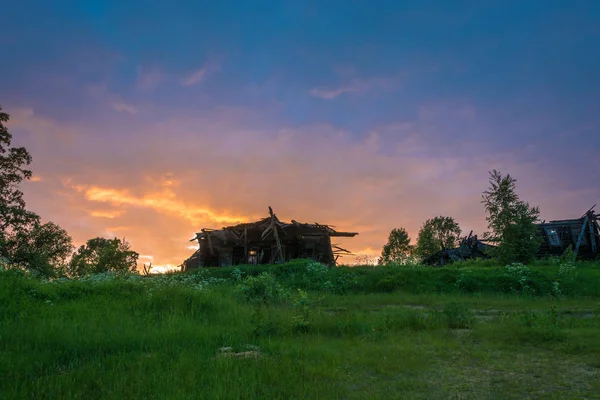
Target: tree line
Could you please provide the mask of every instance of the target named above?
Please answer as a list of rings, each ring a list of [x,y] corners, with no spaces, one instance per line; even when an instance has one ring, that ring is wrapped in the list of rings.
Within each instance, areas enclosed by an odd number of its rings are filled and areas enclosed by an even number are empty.
[[[538,235],[536,225],[539,219],[540,209],[520,199],[516,192],[516,179],[509,174],[504,175],[496,169],[489,173],[489,187],[482,195],[482,201],[487,215],[488,231],[484,232],[483,239],[496,246],[488,254],[504,263],[518,262],[527,263],[534,258],[542,240]],[[457,247],[462,239],[460,226],[452,217],[442,216],[437,216],[428,220],[423,224],[418,233],[416,244],[411,244],[411,239],[404,228],[396,228],[390,232],[387,243],[383,247],[379,261],[380,265],[396,263],[402,264],[411,261],[418,261],[444,250]]]
[[[32,171],[28,167],[33,159],[25,147],[12,147],[12,136],[5,125],[10,119],[0,106],[0,263],[9,267],[30,270],[47,277],[66,276],[79,276],[110,271],[136,271],[139,254],[131,249],[126,239],[97,237],[90,239],[76,250],[71,237],[63,228],[52,222],[42,223],[40,216],[27,209],[19,184],[32,177]],[[497,245],[491,255],[504,262],[528,262],[534,257],[540,243],[535,224],[539,216],[539,208],[522,201],[516,193],[516,179],[493,169],[490,173],[490,186],[481,196],[487,214],[488,230],[483,238]],[[437,216],[424,222],[418,233],[416,244],[411,244],[411,239],[404,228],[392,229],[381,253],[379,264],[402,263],[421,260],[442,250],[456,247],[461,241],[461,227],[451,216]]]
[[[32,172],[28,167],[33,160],[26,148],[12,146],[12,136],[5,124],[9,121],[10,116],[0,107],[0,263],[6,267],[27,270],[46,277],[69,276],[80,276],[92,273],[100,273],[110,271],[133,271],[137,268],[138,253],[130,249],[130,245],[125,239],[96,237],[89,240],[76,250],[71,237],[63,228],[53,222],[42,223],[40,216],[27,209],[19,184],[32,177]]]

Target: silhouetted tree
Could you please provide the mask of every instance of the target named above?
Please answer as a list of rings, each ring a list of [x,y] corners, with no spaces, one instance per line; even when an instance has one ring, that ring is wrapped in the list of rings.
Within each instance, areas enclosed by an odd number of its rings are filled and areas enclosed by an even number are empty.
[[[5,236],[5,252],[7,257],[13,265],[26,269],[36,271],[45,276],[52,276],[56,275],[57,271],[64,268],[68,258],[74,250],[72,239],[64,229],[52,222],[41,224],[36,222],[31,226],[21,228],[11,234]]]
[[[498,247],[494,250],[494,254],[504,262],[528,262],[532,260],[539,247],[541,240],[537,233],[536,222],[539,218],[539,208],[531,206],[527,202],[521,201],[516,193],[516,180],[508,174],[504,176],[497,170],[492,170],[490,174],[490,188],[482,194],[482,201],[488,214],[486,218],[490,231],[485,234],[486,239],[497,243]]]
[[[388,242],[383,247],[379,263],[381,265],[392,263],[404,263],[412,253],[412,247],[410,244],[410,238],[404,228],[397,229],[393,229],[388,236]]]
[[[416,253],[419,257],[424,258],[444,249],[456,247],[460,239],[461,230],[457,222],[452,217],[438,216],[425,222],[419,232],[416,247]]]
[[[18,185],[24,180],[31,178],[32,173],[27,167],[32,161],[31,154],[23,147],[11,147],[12,137],[5,125],[9,120],[9,115],[3,112],[0,106],[0,256],[7,258],[10,265],[24,269],[33,270],[46,276],[53,276],[58,268],[63,267],[73,250],[72,240],[65,230],[52,222],[41,224],[39,216],[31,211],[26,210],[22,192],[18,189]]]
[[[87,241],[85,245],[80,246],[73,256],[69,265],[69,270],[70,274],[78,276],[95,273],[110,272],[122,272],[135,271],[139,255],[137,252],[130,250],[130,245],[127,241],[116,238],[109,239],[98,237]]]
[[[31,178],[32,172],[26,168],[32,161],[31,156],[24,147],[11,147],[12,140],[12,136],[5,125],[9,120],[9,115],[3,111],[0,106],[0,231],[0,242],[7,232],[20,229],[22,227],[39,221],[39,217],[35,214],[26,210],[22,192],[17,187],[23,180]]]

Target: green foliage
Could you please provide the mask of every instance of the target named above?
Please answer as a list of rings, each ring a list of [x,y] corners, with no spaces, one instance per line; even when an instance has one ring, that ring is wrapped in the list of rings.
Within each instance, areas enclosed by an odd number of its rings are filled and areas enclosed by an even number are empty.
[[[550,390],[555,398],[592,397],[600,390],[598,374],[600,319],[598,315],[598,264],[576,263],[579,274],[572,285],[583,295],[570,293],[558,299],[548,296],[550,283],[557,281],[558,265],[528,266],[528,283],[540,296],[523,296],[508,289],[516,280],[506,274],[506,267],[457,266],[441,269],[398,266],[328,269],[326,276],[329,281],[340,271],[357,278],[352,291],[344,295],[328,293],[326,289],[295,290],[289,300],[274,303],[236,301],[237,288],[250,278],[238,282],[229,269],[217,268],[154,276],[110,272],[73,279],[34,280],[30,272],[18,270],[0,271],[0,398],[5,399],[40,398],[238,398],[253,399],[276,398],[445,398],[450,397],[496,398],[498,390],[510,398],[546,398]],[[306,264],[276,265],[269,284],[292,281],[290,275],[306,271]],[[389,276],[402,283],[402,290],[391,294],[375,294],[375,282]],[[483,282],[477,294],[461,294],[454,281],[462,273],[475,282]],[[239,266],[242,275],[260,278],[266,267]],[[494,381],[491,388],[489,384],[489,365],[494,365]]]
[[[391,263],[404,264],[412,254],[412,247],[410,244],[411,239],[404,228],[400,228],[398,229],[393,229],[389,234],[387,243],[383,247],[379,261],[379,265],[386,265]]]
[[[32,173],[27,167],[32,161],[31,156],[24,147],[11,147],[12,137],[5,125],[9,120],[9,115],[3,111],[0,106],[0,236],[3,236],[12,231],[17,231],[22,227],[33,223],[39,221],[39,217],[35,214],[26,210],[22,192],[17,187],[23,180],[31,178]]]
[[[282,286],[272,275],[266,272],[264,272],[255,277],[251,276],[247,278],[241,283],[236,286],[236,291],[239,296],[240,297],[247,302],[255,304],[280,304],[290,299],[291,295],[290,291]]]
[[[298,298],[294,303],[294,307],[298,310],[292,321],[296,332],[300,332],[304,333],[309,331],[310,327],[309,312],[312,303],[307,292],[297,288],[298,292]]]
[[[22,268],[43,276],[54,276],[64,265],[73,248],[71,238],[62,228],[51,222],[41,224],[39,216],[27,210],[23,194],[17,187],[22,181],[31,178],[32,172],[27,167],[32,161],[31,156],[24,147],[15,148],[11,146],[12,136],[5,125],[9,120],[9,115],[3,112],[0,106],[0,257],[7,259],[12,268]]]
[[[526,202],[520,200],[516,192],[516,180],[508,174],[504,176],[494,169],[490,174],[490,188],[482,194],[482,198],[487,214],[488,228],[492,231],[486,233],[486,238],[497,243],[497,247],[494,251],[494,255],[504,263],[517,262],[527,263],[533,260],[541,242],[535,224],[539,216],[539,208],[531,206]]]
[[[72,258],[69,264],[69,271],[71,275],[78,276],[82,276],[88,274],[95,274],[112,271],[119,272],[135,271],[139,254],[131,250],[128,242],[117,238],[109,239],[98,237],[87,241],[85,245],[80,246]]]
[[[48,277],[53,276],[65,266],[68,258],[71,254],[73,250],[72,239],[65,230],[52,222],[41,224],[36,222],[31,226],[24,227],[5,237],[4,247],[4,251],[8,258],[14,266],[25,269],[31,270]]]
[[[529,283],[530,279],[531,271],[528,267],[520,263],[513,263],[506,266],[506,275],[511,281],[510,285],[510,289],[513,293],[528,294],[533,294],[533,290]]]
[[[425,222],[419,232],[417,240],[416,253],[420,258],[425,258],[442,250],[456,247],[460,239],[461,230],[457,222],[452,217],[437,216]]]
[[[444,307],[443,314],[447,320],[448,328],[453,329],[472,329],[475,319],[472,312],[469,308],[464,305],[454,302],[450,302]]]
[[[576,260],[576,254],[574,250],[572,245],[566,248],[563,252],[560,258],[561,263],[574,263]]]

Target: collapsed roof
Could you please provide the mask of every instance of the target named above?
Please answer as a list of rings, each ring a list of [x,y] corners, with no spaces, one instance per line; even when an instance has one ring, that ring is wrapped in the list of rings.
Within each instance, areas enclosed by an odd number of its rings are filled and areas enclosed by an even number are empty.
[[[184,263],[185,269],[203,266],[224,266],[242,264],[265,264],[282,262],[297,258],[310,258],[328,265],[334,265],[340,255],[352,254],[347,250],[331,242],[331,237],[354,237],[359,233],[353,232],[338,232],[330,225],[315,223],[300,223],[294,220],[288,223],[280,221],[269,206],[269,216],[258,221],[250,223],[244,223],[219,229],[202,229],[192,241],[198,241],[199,249]]]
[[[599,218],[594,211],[595,205],[579,218],[575,219],[557,220],[537,224],[538,232],[543,240],[537,253],[538,258],[551,255],[561,255],[567,247],[572,247],[577,257],[583,259],[591,259],[597,257],[600,249],[600,226],[598,222]]]
[[[536,254],[537,259],[552,256],[560,256],[570,246],[578,259],[592,259],[597,258],[600,251],[600,230],[599,217],[594,211],[595,205],[579,218],[574,219],[556,220],[536,224],[539,236],[542,240]],[[490,258],[488,253],[494,246],[478,239],[476,235],[472,237],[472,231],[468,237],[463,239],[459,247],[450,249],[443,249],[422,260],[424,264],[442,266],[451,262],[477,258]]]

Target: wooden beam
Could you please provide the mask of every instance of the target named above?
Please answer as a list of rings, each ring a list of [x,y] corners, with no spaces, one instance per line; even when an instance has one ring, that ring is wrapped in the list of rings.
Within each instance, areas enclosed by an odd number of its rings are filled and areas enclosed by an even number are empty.
[[[269,205],[269,214],[271,219],[269,227],[267,227],[261,236],[263,240],[268,234],[268,232],[272,231],[276,242],[277,248],[277,252],[279,255],[281,260],[283,261],[283,253],[282,248],[277,229],[278,222],[277,218],[272,209]],[[276,257],[273,257],[274,262]]]
[[[337,245],[333,245],[331,246],[341,252],[345,252],[346,253],[351,254],[351,252]]]
[[[247,227],[245,227],[244,230],[244,249],[245,259],[244,264],[248,263],[248,240],[247,231]]]
[[[214,250],[212,244],[211,238],[210,236],[210,232],[203,229],[202,231],[204,232],[207,238],[208,243],[209,247],[210,254],[214,256]]]
[[[580,246],[583,238],[583,236],[585,233],[586,224],[588,223],[588,216],[586,215],[583,222],[578,239],[575,250],[575,257],[577,257],[579,249]]]
[[[273,225],[273,230],[274,236],[277,246],[277,250],[281,259],[283,260],[283,253],[281,244],[278,233],[276,225]]]
[[[335,237],[353,237],[359,234],[356,232],[336,232],[334,233],[330,233],[330,236]]]
[[[591,249],[594,254],[597,252],[596,241],[596,239],[594,231],[594,227],[591,220],[588,224],[589,226],[590,237],[591,243]]]

